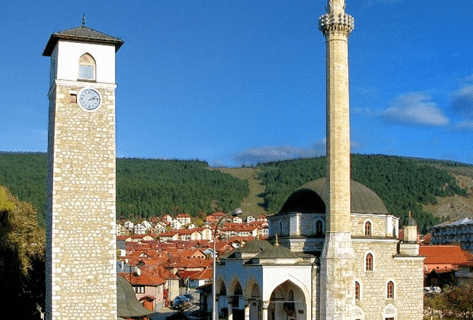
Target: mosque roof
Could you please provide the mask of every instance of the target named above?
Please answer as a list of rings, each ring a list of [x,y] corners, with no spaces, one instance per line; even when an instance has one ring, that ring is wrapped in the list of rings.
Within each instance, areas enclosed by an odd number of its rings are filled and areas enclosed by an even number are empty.
[[[255,256],[255,258],[262,259],[285,259],[289,258],[292,259],[296,259],[299,257],[289,249],[276,243],[277,244],[273,245],[262,252]]]
[[[279,213],[282,214],[291,212],[312,213],[325,213],[326,209],[325,200],[325,186],[326,188],[325,178],[319,178],[321,179],[314,180],[303,185],[289,196]],[[377,194],[372,190],[364,185],[353,180],[351,180],[351,213],[358,213],[381,214],[389,214],[384,204]]]
[[[245,253],[258,253],[263,251],[272,247],[272,246],[268,241],[257,238],[253,240],[246,243],[244,247],[240,250],[240,252]]]
[[[115,46],[115,51],[118,51],[122,45],[123,45],[124,41],[116,37],[111,36],[99,31],[90,28],[83,25],[82,26],[74,28],[67,29],[63,31],[53,33],[50,38],[43,53],[43,56],[50,56],[58,40],[65,40],[86,42],[95,43],[106,44],[110,44]]]

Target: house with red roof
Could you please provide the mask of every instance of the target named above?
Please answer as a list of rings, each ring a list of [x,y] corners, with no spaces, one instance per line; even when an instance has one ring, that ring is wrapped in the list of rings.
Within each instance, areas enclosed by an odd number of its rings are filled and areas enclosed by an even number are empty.
[[[468,252],[463,250],[459,245],[438,245],[434,246],[419,246],[419,255],[425,256],[424,265],[424,286],[437,286],[442,287],[447,284],[456,283],[456,272],[460,270],[460,266],[467,265],[473,261],[473,255]]]
[[[182,224],[183,225],[187,225],[191,223],[191,216],[187,214],[183,213],[176,215],[176,220],[180,221]]]
[[[196,288],[200,286],[204,285],[208,283],[211,283],[212,279],[212,268],[209,267],[199,272],[197,272],[189,276],[189,287],[192,288]]]
[[[216,212],[211,214],[206,217],[206,222],[209,222],[207,223],[212,224],[218,222],[222,217],[226,216],[226,214],[222,212]]]
[[[133,273],[120,273],[119,275],[126,279],[132,286],[134,291],[137,298],[143,305],[146,309],[151,310],[157,310],[164,306],[164,286],[166,282],[165,280],[153,274],[136,269]]]

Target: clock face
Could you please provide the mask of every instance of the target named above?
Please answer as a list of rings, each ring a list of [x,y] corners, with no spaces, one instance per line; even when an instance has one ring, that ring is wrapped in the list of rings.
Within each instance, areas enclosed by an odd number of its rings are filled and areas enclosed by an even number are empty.
[[[99,93],[95,90],[90,88],[84,88],[79,94],[79,103],[81,107],[89,111],[92,111],[96,109],[100,106],[101,102],[101,97]]]

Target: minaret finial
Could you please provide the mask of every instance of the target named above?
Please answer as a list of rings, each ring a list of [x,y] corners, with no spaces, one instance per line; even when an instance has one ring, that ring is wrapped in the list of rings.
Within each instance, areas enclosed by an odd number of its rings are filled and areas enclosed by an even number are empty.
[[[83,14],[82,19],[82,25],[85,26],[86,24],[86,19],[85,14]]]

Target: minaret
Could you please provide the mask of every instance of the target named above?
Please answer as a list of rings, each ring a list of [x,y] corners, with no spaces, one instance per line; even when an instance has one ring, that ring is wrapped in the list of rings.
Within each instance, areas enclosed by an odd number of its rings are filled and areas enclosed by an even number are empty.
[[[84,19],[82,26],[52,34],[43,53],[51,61],[49,94],[48,180],[46,272],[46,319],[106,319],[117,320],[116,233],[116,156],[115,133],[115,54],[124,41],[86,27]]]
[[[350,202],[350,136],[349,113],[348,39],[348,37],[354,26],[354,19],[345,13],[345,0],[328,0],[326,12],[319,20],[319,28],[322,32],[326,40],[326,156],[327,160],[326,199],[326,234],[324,246],[321,258],[321,288],[320,311],[321,319],[353,319],[354,299],[354,253],[351,241]]]

